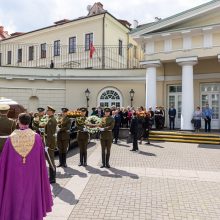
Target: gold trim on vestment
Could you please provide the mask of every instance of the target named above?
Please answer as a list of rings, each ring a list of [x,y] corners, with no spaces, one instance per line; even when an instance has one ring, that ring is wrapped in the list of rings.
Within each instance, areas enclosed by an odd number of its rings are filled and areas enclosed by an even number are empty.
[[[23,158],[23,164],[25,164],[27,155],[29,154],[32,149],[35,142],[35,135],[36,133],[30,129],[25,129],[27,130],[15,130],[10,136],[10,138],[12,145],[17,153]]]

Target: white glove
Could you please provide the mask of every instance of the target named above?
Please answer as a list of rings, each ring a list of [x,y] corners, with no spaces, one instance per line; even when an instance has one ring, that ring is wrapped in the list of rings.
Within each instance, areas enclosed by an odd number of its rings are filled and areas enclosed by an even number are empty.
[[[83,131],[86,132],[89,130],[87,128],[83,128]]]
[[[104,128],[99,128],[100,131],[104,131]]]

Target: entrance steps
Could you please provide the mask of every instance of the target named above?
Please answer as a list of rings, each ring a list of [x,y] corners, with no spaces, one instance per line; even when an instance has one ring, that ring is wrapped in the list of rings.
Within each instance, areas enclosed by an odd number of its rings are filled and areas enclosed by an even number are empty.
[[[211,133],[196,133],[180,131],[150,131],[149,139],[153,141],[163,141],[174,142],[187,143],[206,144],[215,144],[219,145],[220,143],[220,135]]]

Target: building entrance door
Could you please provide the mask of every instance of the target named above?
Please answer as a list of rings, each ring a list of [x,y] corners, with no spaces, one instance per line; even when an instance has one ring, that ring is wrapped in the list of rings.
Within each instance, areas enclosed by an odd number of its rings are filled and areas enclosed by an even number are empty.
[[[175,127],[176,128],[180,128],[181,124],[181,118],[182,100],[182,89],[181,85],[171,85],[173,86],[169,86],[168,91],[169,89],[168,98],[168,110],[172,105],[176,110]],[[167,119],[168,117],[167,124],[168,129],[169,127],[169,120],[168,111],[167,113]]]
[[[213,110],[213,114],[211,124],[211,128],[216,129],[220,129],[220,117],[219,119],[220,113],[220,84],[203,84],[201,87],[201,102],[202,110],[206,105],[208,103],[210,108]],[[204,128],[204,120],[202,120],[202,128]]]

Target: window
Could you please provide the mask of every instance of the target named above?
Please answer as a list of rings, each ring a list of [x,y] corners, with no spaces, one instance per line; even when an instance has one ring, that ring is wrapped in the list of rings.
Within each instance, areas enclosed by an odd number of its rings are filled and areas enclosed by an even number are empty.
[[[76,37],[73,37],[69,38],[69,53],[75,53],[76,51]]]
[[[41,58],[46,58],[46,43],[42,43],[44,44],[41,44]]]
[[[12,51],[8,51],[7,54],[7,64],[10,65],[12,60]]]
[[[90,46],[92,42],[93,44],[93,33],[88,33],[90,34],[86,34],[85,37],[85,49],[86,51],[90,50]]]
[[[119,40],[119,55],[122,56],[122,40]]]
[[[18,58],[17,62],[20,63],[18,62],[22,62],[22,49],[20,49],[22,48],[18,49]]]
[[[182,86],[180,85],[172,85],[174,86],[169,86],[169,92],[171,93],[182,92]]]
[[[116,89],[112,88],[108,88],[104,90],[100,93],[99,98],[99,105],[102,107],[109,107],[113,106],[113,105],[117,107],[121,107],[122,100],[121,95]]]
[[[34,46],[30,46],[29,49],[29,61],[32,61],[34,58]]]
[[[60,56],[60,40],[56,40],[58,41],[54,41],[54,56]]]

